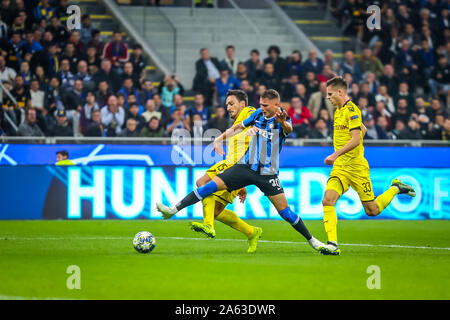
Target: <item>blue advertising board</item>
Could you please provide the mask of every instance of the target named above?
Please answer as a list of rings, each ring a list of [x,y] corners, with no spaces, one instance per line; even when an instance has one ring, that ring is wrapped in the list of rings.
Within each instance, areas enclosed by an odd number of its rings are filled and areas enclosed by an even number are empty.
[[[0,166],[0,197],[1,201],[0,219],[162,219],[155,209],[155,203],[159,201],[168,204],[174,204],[194,188],[196,179],[203,175],[207,167],[201,166],[125,166],[121,165],[95,166],[90,165],[65,167],[51,166],[8,166]],[[418,195],[413,198],[400,194],[393,200],[388,208],[375,218],[366,216],[361,203],[355,191],[351,189],[338,201],[337,210],[339,219],[450,219],[450,168],[371,168],[371,177],[374,191],[377,196],[388,188],[392,179],[397,177],[414,186]],[[284,166],[280,171],[280,179],[291,208],[305,219],[322,219],[323,214],[321,201],[331,167],[294,167]],[[268,219],[281,219],[266,197],[255,186],[249,186],[246,202],[241,204],[237,199],[229,207],[243,218]],[[173,219],[198,219],[202,217],[202,207],[199,203],[178,213]]]

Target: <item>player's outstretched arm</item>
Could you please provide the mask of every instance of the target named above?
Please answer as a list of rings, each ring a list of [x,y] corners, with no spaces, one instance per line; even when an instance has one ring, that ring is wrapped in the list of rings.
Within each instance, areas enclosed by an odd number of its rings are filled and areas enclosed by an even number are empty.
[[[282,128],[284,133],[286,136],[290,134],[293,130],[292,125],[287,121],[287,114],[285,110],[282,110],[276,113],[276,121],[279,122]]]
[[[221,155],[225,155],[225,153],[222,146],[222,142],[227,139],[228,139],[241,132],[244,130],[244,126],[243,126],[242,122],[241,122],[234,125],[228,129],[214,140],[214,149],[217,153]]]
[[[360,132],[361,128],[354,128],[356,129],[350,131],[351,138],[347,144],[346,144],[340,149],[336,151],[332,154],[330,155],[324,160],[325,164],[332,165],[337,158],[343,154],[350,151],[356,147],[360,144],[361,138]]]

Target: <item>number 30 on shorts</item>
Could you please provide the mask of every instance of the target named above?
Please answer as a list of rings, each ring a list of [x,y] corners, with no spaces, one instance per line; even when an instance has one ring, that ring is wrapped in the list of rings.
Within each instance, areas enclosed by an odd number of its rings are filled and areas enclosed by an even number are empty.
[[[271,179],[270,178],[269,183],[271,183],[273,187],[277,187],[277,190],[281,190],[280,180],[277,178],[273,179]]]
[[[371,183],[369,182],[364,182],[366,183],[362,183],[362,187],[364,188],[363,191],[364,193],[368,193],[372,191]]]

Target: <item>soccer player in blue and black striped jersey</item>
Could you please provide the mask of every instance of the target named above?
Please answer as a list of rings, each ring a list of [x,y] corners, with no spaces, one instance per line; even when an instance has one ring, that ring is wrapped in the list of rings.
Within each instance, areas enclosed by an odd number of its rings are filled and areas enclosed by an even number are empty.
[[[267,196],[282,218],[291,224],[295,230],[302,234],[313,248],[323,253],[327,250],[325,245],[311,235],[300,217],[290,209],[278,176],[279,162],[279,154],[287,136],[292,132],[292,123],[286,112],[280,108],[280,95],[276,90],[270,89],[264,92],[260,99],[260,109],[254,112],[246,119],[228,129],[214,141],[214,148],[217,153],[224,155],[222,144],[225,139],[230,138],[241,132],[247,127],[252,126],[246,133],[253,135],[250,147],[237,164],[227,169],[213,178],[210,182],[194,190],[172,208],[166,206],[161,203],[157,203],[157,210],[162,213],[164,219],[169,219],[179,211],[198,202],[217,191],[226,189],[230,191],[237,190],[249,185],[255,185]]]

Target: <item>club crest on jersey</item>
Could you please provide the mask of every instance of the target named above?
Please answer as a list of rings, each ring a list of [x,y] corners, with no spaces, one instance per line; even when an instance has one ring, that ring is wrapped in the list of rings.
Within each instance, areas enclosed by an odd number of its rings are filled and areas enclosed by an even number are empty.
[[[272,129],[273,129],[274,126],[272,122],[270,125],[269,123],[269,128]]]

